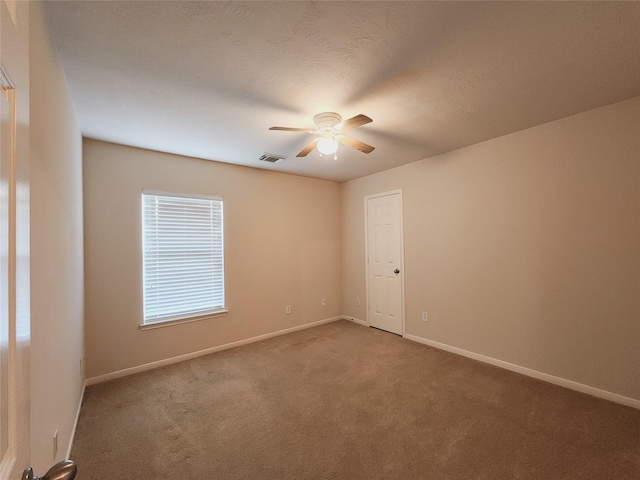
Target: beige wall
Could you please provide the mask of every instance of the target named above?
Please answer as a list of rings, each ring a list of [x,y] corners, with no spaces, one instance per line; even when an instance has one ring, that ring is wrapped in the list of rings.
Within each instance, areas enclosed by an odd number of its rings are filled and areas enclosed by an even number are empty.
[[[40,3],[32,3],[30,10],[29,64],[30,68],[30,119],[31,251],[31,325],[32,333],[31,368],[32,399],[31,410],[31,463],[38,475],[43,475],[52,464],[52,442],[54,431],[58,431],[58,450],[56,461],[65,458],[73,429],[84,380],[79,361],[83,354],[83,301],[82,163],[81,137],[69,95],[65,78],[44,26]]]
[[[84,146],[85,255],[87,377],[94,377],[337,316],[342,313],[340,207],[340,187],[337,183],[177,156],[85,139]],[[142,304],[140,197],[142,188],[173,192],[218,195],[224,197],[226,297],[229,313],[225,316],[141,332]],[[292,315],[285,315],[285,304],[292,304]],[[321,298],[326,298],[326,307],[321,306]]]
[[[87,332],[87,377],[93,377],[344,314],[365,321],[364,234],[363,196],[399,188],[404,193],[406,329],[409,334],[631,398],[640,399],[638,348],[640,344],[640,139],[640,97],[343,184],[297,177],[142,150],[91,140],[84,141],[85,248]],[[143,188],[220,195],[225,198],[227,298],[230,313],[225,317],[141,332],[140,193]],[[430,322],[422,323],[419,312],[429,311]],[[284,315],[284,304],[293,304],[293,315]],[[327,298],[327,307],[320,307],[320,298]]]
[[[363,196],[400,188],[404,194],[406,333],[628,397],[640,398],[640,97],[345,183],[342,188],[344,314],[366,320],[365,308],[355,306],[355,298],[366,298]],[[429,323],[421,322],[421,311],[429,311]]]

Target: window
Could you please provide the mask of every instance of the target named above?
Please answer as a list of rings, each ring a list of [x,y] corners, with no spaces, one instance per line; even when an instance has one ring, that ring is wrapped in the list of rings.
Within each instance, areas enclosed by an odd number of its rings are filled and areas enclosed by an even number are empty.
[[[223,234],[223,200],[217,197],[189,196],[144,190],[142,194],[143,242],[143,286],[144,306],[143,325],[186,319],[225,312]]]

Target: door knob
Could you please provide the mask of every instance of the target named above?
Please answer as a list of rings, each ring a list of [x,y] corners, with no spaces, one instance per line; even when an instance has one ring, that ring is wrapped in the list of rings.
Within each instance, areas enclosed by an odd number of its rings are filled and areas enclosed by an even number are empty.
[[[399,274],[400,272],[400,270],[399,269],[395,269],[394,272],[395,274]]]
[[[24,470],[22,480],[73,480],[77,473],[77,467],[73,461],[69,460],[66,460],[59,462],[49,469],[43,477],[39,477],[35,476],[31,467]]]

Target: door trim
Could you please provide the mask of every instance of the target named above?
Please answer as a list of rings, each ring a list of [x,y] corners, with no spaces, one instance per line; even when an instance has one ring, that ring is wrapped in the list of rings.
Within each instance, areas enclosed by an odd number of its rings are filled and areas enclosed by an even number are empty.
[[[370,199],[383,197],[398,194],[400,201],[399,217],[400,229],[400,259],[401,293],[402,337],[405,337],[406,333],[405,304],[405,264],[404,243],[403,204],[403,189],[396,189],[388,191],[364,196],[364,222],[365,260],[365,276],[366,298],[365,321],[367,326],[371,327],[370,318],[370,307],[369,276],[369,265],[368,258],[369,254],[368,229],[368,219],[367,215],[368,201]]]
[[[17,121],[16,94],[15,88],[2,64],[0,64],[0,93],[6,100],[8,128],[7,133],[8,141],[6,165],[7,213],[7,276],[6,280],[8,292],[7,304],[8,326],[7,386],[8,418],[8,444],[4,457],[0,459],[0,478],[9,478],[17,465],[18,446],[19,405],[17,389],[18,361],[17,343],[18,339],[16,278],[17,272],[16,255],[17,243],[16,150]]]

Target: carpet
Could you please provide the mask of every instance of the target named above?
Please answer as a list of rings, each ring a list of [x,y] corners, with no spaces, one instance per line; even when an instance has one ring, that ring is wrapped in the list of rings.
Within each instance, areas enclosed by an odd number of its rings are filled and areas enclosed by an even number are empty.
[[[638,480],[640,476],[640,411],[419,344],[385,332],[339,321],[134,375],[87,387],[71,456],[78,463],[78,480],[158,479],[169,480],[208,479],[216,480],[355,479],[435,479]]]

